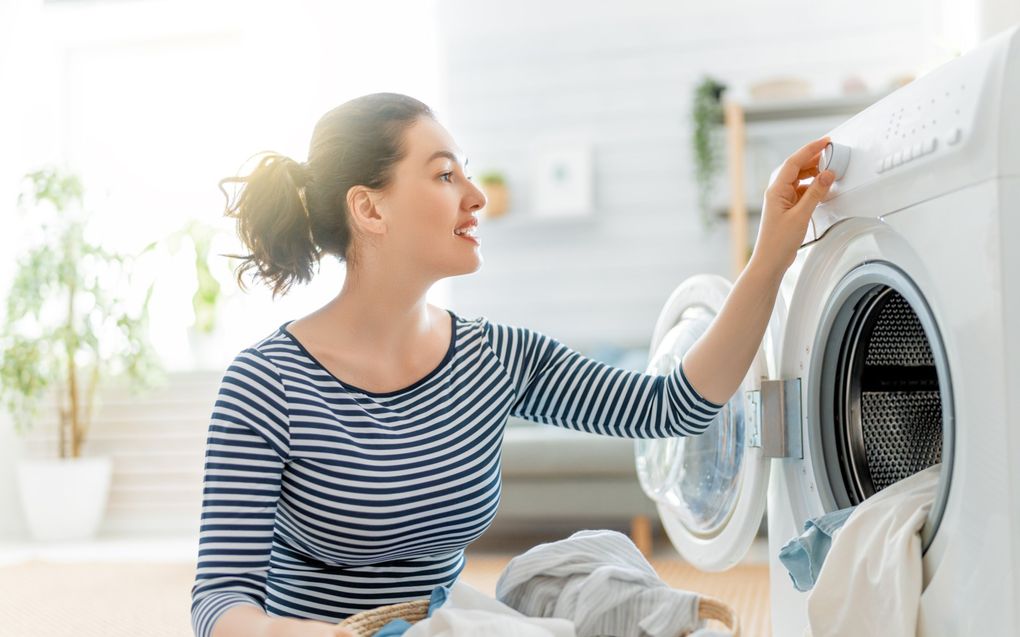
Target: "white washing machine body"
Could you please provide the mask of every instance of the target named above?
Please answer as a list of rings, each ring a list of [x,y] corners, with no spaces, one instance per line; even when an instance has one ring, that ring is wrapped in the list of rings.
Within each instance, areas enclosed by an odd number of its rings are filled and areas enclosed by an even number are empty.
[[[719,571],[741,561],[767,507],[773,635],[802,635],[807,625],[807,593],[797,592],[778,558],[779,548],[802,531],[805,520],[860,502],[892,483],[940,461],[942,466],[937,496],[923,532],[923,584],[918,632],[923,635],[1020,634],[1020,473],[1009,461],[1020,460],[1020,345],[1020,253],[1012,243],[1020,242],[1020,126],[1011,119],[1020,112],[1020,33],[1015,27],[894,93],[829,133],[834,143],[851,152],[846,170],[817,210],[806,241],[786,275],[763,345],[743,384],[708,433],[692,439],[636,442],[636,457],[643,488],[656,501],[665,528],[680,554],[700,568]],[[653,336],[649,369],[661,373],[677,362],[721,308],[730,284],[716,275],[698,275],[680,285],[663,308]]]

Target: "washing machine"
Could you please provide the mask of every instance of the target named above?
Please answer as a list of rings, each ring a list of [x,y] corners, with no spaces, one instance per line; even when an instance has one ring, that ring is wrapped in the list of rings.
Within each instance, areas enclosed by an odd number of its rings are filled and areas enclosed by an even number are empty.
[[[922,531],[923,569],[919,635],[1020,635],[1020,33],[1014,27],[894,92],[831,131],[823,160],[838,178],[816,210],[794,264],[786,272],[763,342],[741,386],[703,436],[635,442],[635,459],[643,490],[654,500],[671,542],[685,559],[705,571],[724,570],[742,561],[767,512],[772,631],[778,637],[805,634],[808,593],[798,592],[778,558],[780,547],[803,531],[805,520],[859,503],[897,481],[940,462],[937,496]],[[668,374],[721,311],[732,284],[718,275],[697,275],[681,283],[665,303],[654,329],[648,370]]]

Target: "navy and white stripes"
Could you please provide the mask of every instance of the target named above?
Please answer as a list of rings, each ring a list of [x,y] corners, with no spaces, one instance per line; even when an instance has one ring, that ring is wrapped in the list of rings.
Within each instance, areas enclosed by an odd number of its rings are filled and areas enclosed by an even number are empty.
[[[614,368],[583,356],[551,338],[531,330],[492,323],[482,317],[469,320],[450,312],[454,330],[445,358],[433,371],[407,388],[385,393],[363,391],[333,376],[282,326],[263,340],[239,353],[224,374],[211,418],[207,444],[198,568],[192,595],[192,622],[196,636],[208,637],[217,618],[233,604],[255,604],[272,616],[291,616],[331,622],[376,606],[427,597],[436,585],[451,585],[464,566],[464,548],[483,533],[494,517],[500,498],[500,445],[508,415],[600,434],[631,438],[659,438],[702,433],[721,407],[698,396],[679,366],[667,377]]]

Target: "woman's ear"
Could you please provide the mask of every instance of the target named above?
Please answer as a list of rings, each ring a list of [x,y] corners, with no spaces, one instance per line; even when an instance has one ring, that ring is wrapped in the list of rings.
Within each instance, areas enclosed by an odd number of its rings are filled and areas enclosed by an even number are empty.
[[[350,214],[352,224],[359,231],[367,235],[384,234],[386,230],[386,225],[379,207],[380,199],[377,193],[363,186],[352,186],[347,193],[347,207]]]

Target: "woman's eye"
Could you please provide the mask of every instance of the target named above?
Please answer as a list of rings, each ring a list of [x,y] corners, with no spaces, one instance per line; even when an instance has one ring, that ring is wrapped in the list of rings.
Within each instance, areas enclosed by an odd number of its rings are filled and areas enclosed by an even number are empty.
[[[443,179],[449,183],[453,182],[452,181],[452,177],[453,173],[451,172],[447,172],[440,175],[440,178]]]

